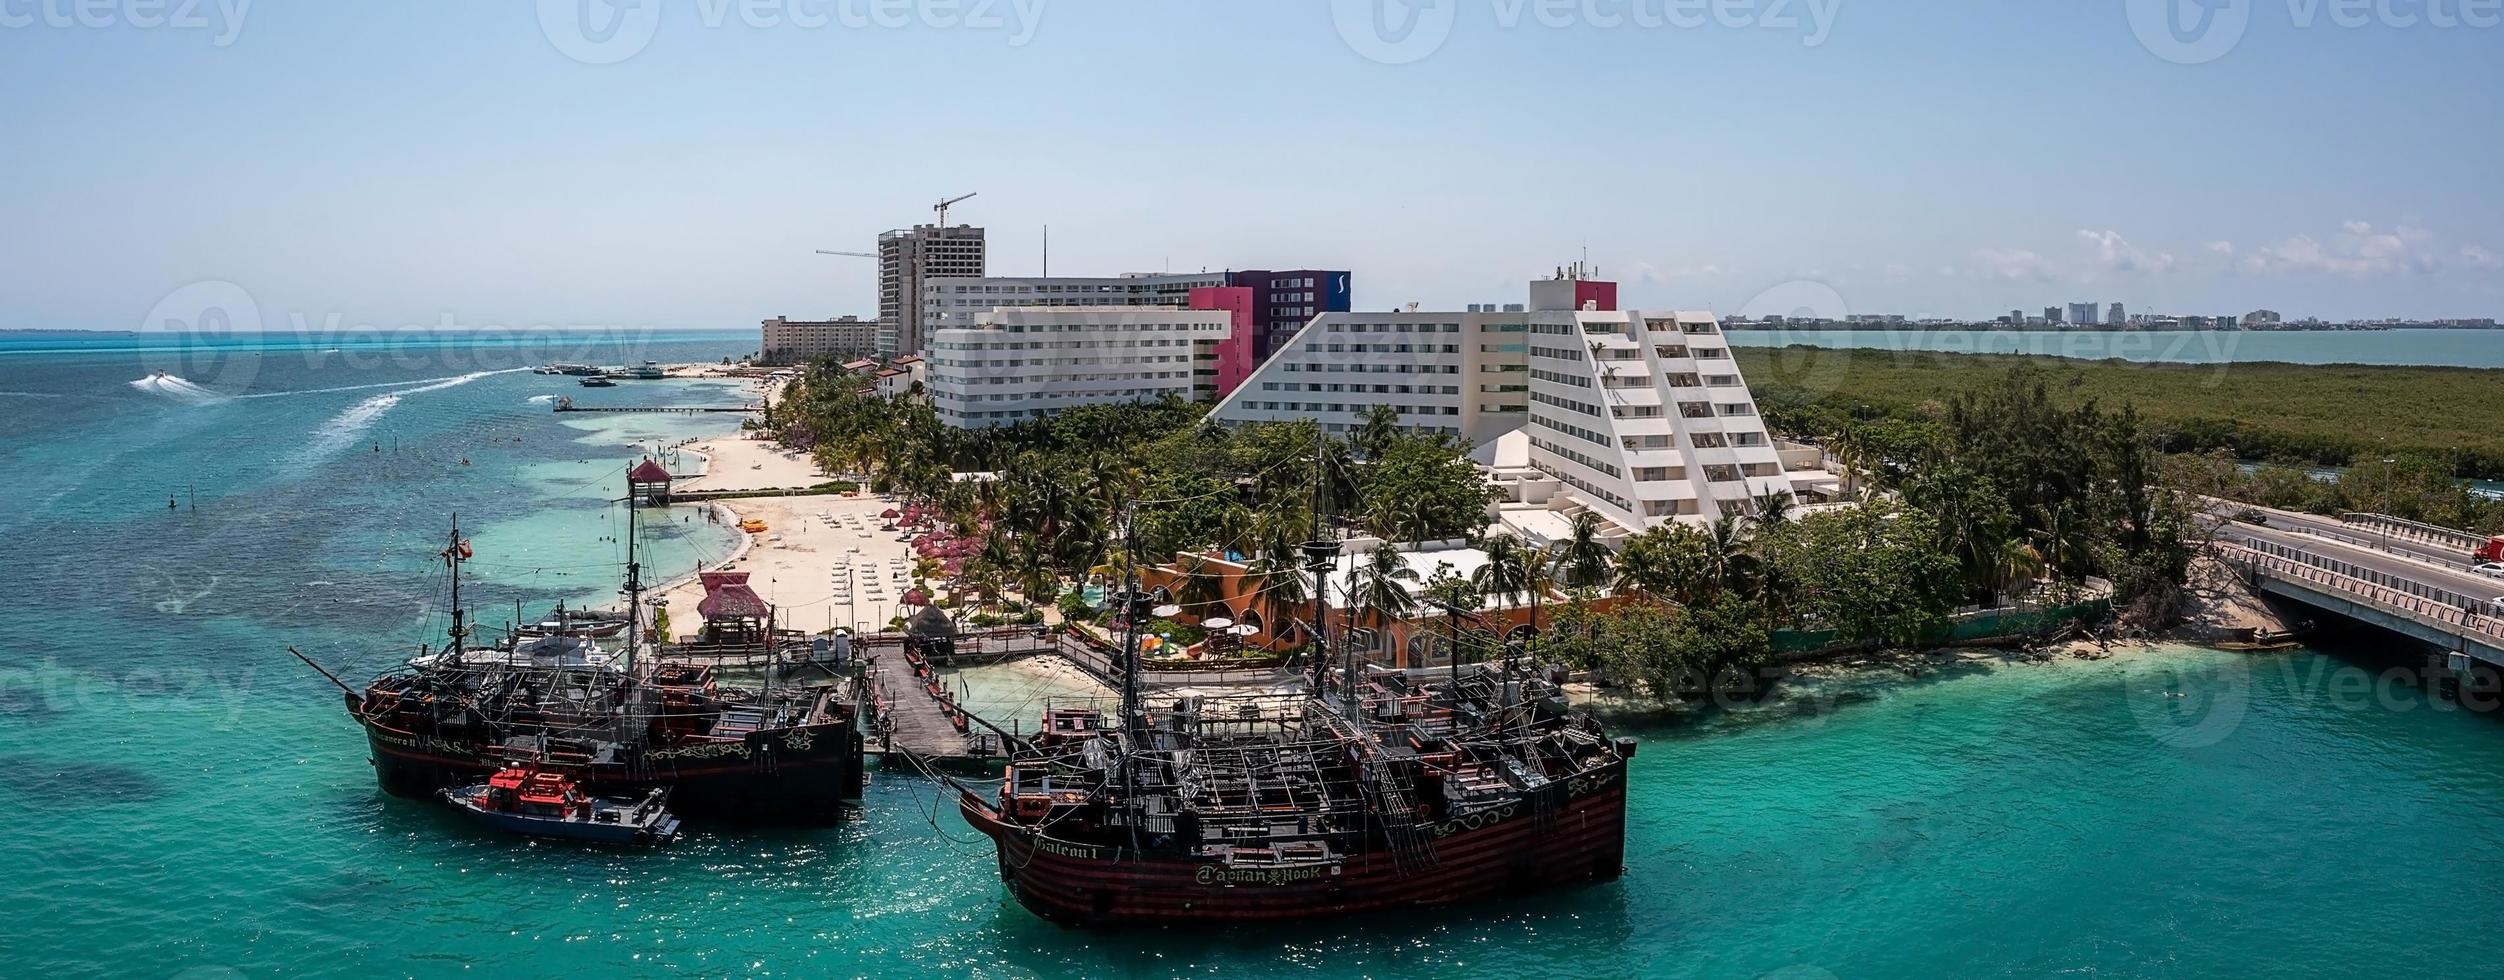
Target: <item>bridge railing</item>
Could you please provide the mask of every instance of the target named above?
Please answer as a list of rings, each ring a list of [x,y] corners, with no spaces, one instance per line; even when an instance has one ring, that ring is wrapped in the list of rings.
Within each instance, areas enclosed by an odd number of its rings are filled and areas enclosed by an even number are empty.
[[[2504,618],[2493,614],[2492,604],[2431,587],[2417,586],[2455,599],[2437,598],[2338,570],[2343,567],[2385,579],[2389,576],[2333,559],[2263,542],[2253,542],[2258,547],[2225,543],[2215,545],[2221,558],[2250,570],[2314,585],[2479,636],[2491,645],[2504,646]]]
[[[2284,559],[2319,568],[2421,598],[2466,608],[2484,608],[2492,597],[2471,595],[2431,585],[2350,562],[2334,556],[2247,537],[2243,543],[2246,547]]]
[[[2455,549],[2465,556],[2483,545],[2487,539],[2460,530],[2376,513],[2346,512],[2338,516],[2342,524],[2417,543]]]

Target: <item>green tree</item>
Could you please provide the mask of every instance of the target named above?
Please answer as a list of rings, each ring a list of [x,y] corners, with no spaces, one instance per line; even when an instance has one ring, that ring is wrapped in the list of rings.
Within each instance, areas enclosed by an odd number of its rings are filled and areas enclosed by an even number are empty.
[[[1575,515],[1567,538],[1554,546],[1561,580],[1567,585],[1580,588],[1590,588],[1605,585],[1609,580],[1611,565],[1611,550],[1599,538],[1600,521],[1596,515],[1587,510]]]

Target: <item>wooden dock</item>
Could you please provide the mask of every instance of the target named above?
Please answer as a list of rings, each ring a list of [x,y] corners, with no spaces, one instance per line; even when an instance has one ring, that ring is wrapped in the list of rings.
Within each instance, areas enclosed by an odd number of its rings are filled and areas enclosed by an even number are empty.
[[[899,636],[886,635],[863,638],[862,653],[871,663],[881,702],[885,708],[886,731],[871,744],[877,753],[904,752],[936,763],[960,766],[978,764],[1006,757],[1004,740],[968,720],[960,723],[961,712],[949,697],[932,694],[933,678],[922,674],[908,656]]]

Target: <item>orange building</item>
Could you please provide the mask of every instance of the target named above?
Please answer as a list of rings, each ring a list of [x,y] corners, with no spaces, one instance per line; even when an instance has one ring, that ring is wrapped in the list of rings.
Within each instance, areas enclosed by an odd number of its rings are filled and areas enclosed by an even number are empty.
[[[1170,596],[1184,608],[1177,621],[1196,624],[1218,616],[1255,627],[1244,645],[1276,651],[1291,649],[1309,642],[1302,624],[1311,618],[1313,606],[1307,587],[1305,600],[1288,606],[1262,597],[1259,583],[1243,564],[1210,554],[1180,555],[1175,563],[1141,569],[1141,587]],[[1419,598],[1419,610],[1401,620],[1386,623],[1376,614],[1359,610],[1360,620],[1350,623],[1348,586],[1374,549],[1370,539],[1350,541],[1330,578],[1328,628],[1338,631],[1351,625],[1377,631],[1374,653],[1380,662],[1404,668],[1444,665],[1439,646],[1447,628],[1444,612],[1424,603],[1423,586],[1443,566],[1464,580],[1488,561],[1485,552],[1455,544],[1426,544],[1402,553],[1403,562],[1417,577],[1405,583]],[[1507,636],[1528,626],[1533,612],[1527,595],[1483,598],[1476,627]],[[1567,597],[1552,589],[1541,597],[1538,611],[1542,627]],[[1619,600],[1607,595],[1592,603],[1603,610]],[[1198,594],[1211,600],[1197,605],[1181,602]]]

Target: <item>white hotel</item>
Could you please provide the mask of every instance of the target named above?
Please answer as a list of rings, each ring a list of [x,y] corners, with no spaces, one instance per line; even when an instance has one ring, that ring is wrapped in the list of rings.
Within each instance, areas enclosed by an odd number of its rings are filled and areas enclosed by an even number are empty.
[[[941,423],[960,428],[982,428],[1038,419],[1081,405],[1155,400],[1169,394],[1187,400],[1207,398],[1217,344],[1227,338],[1233,321],[1228,311],[1126,306],[1104,307],[996,308],[979,315],[973,326],[943,327],[929,334],[926,390]]]
[[[1226,277],[1222,272],[1178,275],[1142,274],[1114,277],[1075,277],[1041,278],[988,277],[929,280],[924,286],[922,320],[931,329],[962,328],[976,326],[984,315],[997,308],[1049,307],[1053,308],[1176,307],[1184,306],[1193,287],[1226,285]]]
[[[1216,406],[1210,417],[1225,423],[1314,419],[1330,432],[1351,432],[1376,405],[1389,405],[1408,427],[1444,432],[1466,442],[1508,497],[1498,516],[1536,543],[1559,538],[1573,515],[1588,510],[1605,519],[1612,538],[1674,520],[1702,524],[1731,513],[1753,513],[1761,496],[1832,485],[1812,449],[1783,450],[1770,438],[1714,314],[1694,312],[1650,313],[1613,310],[1615,285],[1561,275],[1532,283],[1528,307],[1484,305],[1462,312],[1323,313],[1309,322]],[[941,422],[964,429],[1016,424],[1080,405],[1215,396],[1218,348],[1236,328],[1231,313],[1134,304],[1147,296],[1104,281],[1121,299],[1107,306],[1000,306],[972,315],[972,325],[947,325],[969,314],[952,303],[933,311],[926,390]],[[1036,295],[1013,287],[962,299],[1033,302]]]
[[[1213,418],[1229,422],[1317,420],[1329,431],[1348,432],[1377,404],[1391,404],[1409,425],[1448,432],[1467,440],[1514,498],[1504,519],[1544,539],[1569,515],[1588,508],[1625,533],[1676,520],[1705,524],[1726,513],[1751,513],[1761,494],[1793,495],[1793,483],[1712,313],[1611,311],[1588,299],[1575,309],[1579,280],[1562,277],[1534,282],[1528,311],[1326,314],[1316,318],[1214,411]]]

